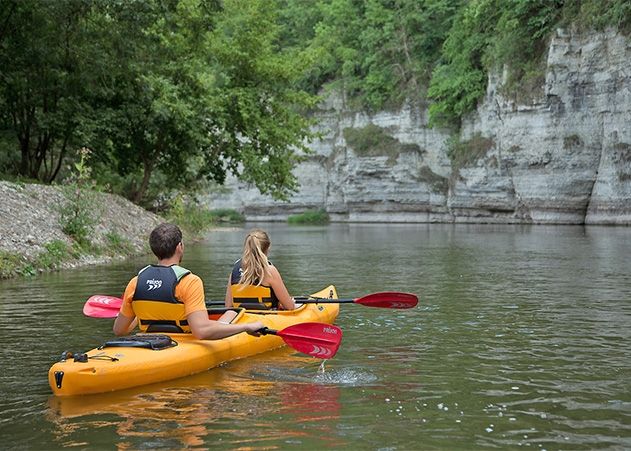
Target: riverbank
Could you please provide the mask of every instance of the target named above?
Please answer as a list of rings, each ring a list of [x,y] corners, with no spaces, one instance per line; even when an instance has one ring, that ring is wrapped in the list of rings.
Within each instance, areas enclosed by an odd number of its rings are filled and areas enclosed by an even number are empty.
[[[60,207],[67,201],[60,187],[36,184],[14,183],[0,181],[0,278],[8,278],[23,275],[35,274],[43,271],[77,267],[101,263],[149,252],[147,237],[151,230],[165,219],[146,210],[119,196],[107,193],[95,193],[96,200],[92,206],[95,212],[96,222],[90,233],[89,246],[78,247],[75,241],[63,232],[63,227],[60,221]]]

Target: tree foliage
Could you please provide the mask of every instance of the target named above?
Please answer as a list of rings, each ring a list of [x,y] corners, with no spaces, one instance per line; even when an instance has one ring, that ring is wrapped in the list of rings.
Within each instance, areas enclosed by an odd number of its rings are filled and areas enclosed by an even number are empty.
[[[313,105],[316,98],[297,87],[306,63],[278,46],[279,29],[276,4],[268,1],[150,0],[139,2],[61,0],[57,2],[19,1],[5,2],[0,40],[0,62],[7,69],[0,80],[0,96],[3,107],[2,130],[12,130],[22,151],[21,174],[49,182],[56,178],[68,149],[86,146],[92,149],[92,163],[101,182],[111,181],[137,203],[145,199],[152,180],[159,180],[163,189],[189,187],[200,178],[222,182],[229,171],[277,198],[285,198],[298,186],[291,172],[311,136],[310,122],[304,112]]]
[[[440,55],[440,48],[451,25],[454,15],[464,0],[325,0],[310,2],[286,0],[285,15],[291,17],[301,17],[301,22],[295,26],[293,36],[285,38],[285,42],[295,43],[297,33],[317,57],[316,65],[311,69],[308,80],[312,85],[312,89],[317,89],[325,83],[342,90],[361,106],[373,109],[402,102],[405,98],[422,99],[433,67]]]
[[[297,185],[290,171],[301,158],[296,149],[308,152],[304,142],[313,136],[309,130],[311,123],[305,113],[315,105],[316,98],[300,90],[291,89],[306,69],[305,64],[294,51],[281,49],[278,42],[280,27],[277,23],[277,13],[266,0],[254,0],[246,2],[231,0],[225,2],[225,8],[230,12],[222,15],[211,35],[209,53],[212,57],[210,63],[217,67],[218,79],[211,95],[213,114],[209,116],[211,129],[222,131],[213,135],[210,155],[217,148],[225,158],[219,162],[231,171],[239,174],[242,179],[255,184],[262,193],[270,193],[284,199]],[[219,182],[224,180],[220,177],[215,177]],[[207,162],[218,161],[206,158]]]
[[[96,50],[87,33],[84,21],[91,8],[90,3],[67,0],[48,2],[8,0],[3,2],[0,12],[0,65],[2,69],[0,80],[0,125],[5,136],[8,129],[13,132],[15,146],[19,149],[20,160],[17,170],[20,175],[49,182],[55,179],[69,149],[76,148],[89,131],[92,114],[92,93],[89,88],[96,76],[90,69],[89,61],[95,57]]]
[[[285,15],[295,34],[285,33],[285,42],[295,45],[300,35],[319,58],[305,80],[313,92],[326,85],[340,89],[361,108],[374,110],[407,101],[429,103],[431,122],[438,125],[458,125],[462,116],[474,109],[485,90],[489,70],[508,69],[507,90],[524,85],[541,83],[548,39],[556,26],[572,26],[599,29],[614,27],[628,34],[631,27],[631,3],[627,0],[356,0],[285,0]]]
[[[339,89],[358,107],[373,111],[409,101],[429,106],[431,123],[458,126],[462,116],[473,110],[485,92],[488,71],[502,68],[509,74],[506,89],[540,83],[549,36],[558,25],[600,29],[612,26],[627,34],[631,29],[631,3],[627,0],[101,0],[2,0],[0,10],[0,170],[47,182],[61,179],[80,147],[91,148],[90,164],[99,183],[146,204],[170,189],[189,189],[207,180],[222,183],[230,172],[279,199],[286,199],[298,186],[291,170],[307,151],[306,144],[312,137],[309,113],[323,87]]]
[[[485,57],[493,35],[494,35],[498,12],[497,6],[498,0],[476,0],[461,10],[453,25],[450,33],[443,45],[441,63],[435,67],[428,92],[429,97],[434,101],[430,107],[430,116],[434,123],[447,124],[451,119],[460,117],[473,108],[484,92],[486,79]]]

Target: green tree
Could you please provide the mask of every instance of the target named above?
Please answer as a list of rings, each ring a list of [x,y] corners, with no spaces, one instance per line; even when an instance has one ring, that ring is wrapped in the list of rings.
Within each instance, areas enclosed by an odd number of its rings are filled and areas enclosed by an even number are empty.
[[[440,55],[441,46],[449,30],[454,17],[463,0],[323,0],[316,2],[306,2],[302,0],[285,0],[283,19],[290,29],[283,34],[283,42],[291,46],[302,44],[316,62],[308,73],[305,85],[314,91],[326,84],[341,90],[352,99],[356,99],[361,107],[377,109],[387,104],[399,104],[406,98],[419,99],[423,97],[434,66]]]
[[[105,166],[116,166],[118,175],[131,176],[128,190],[131,198],[138,202],[144,198],[151,179],[159,171],[165,189],[187,187],[201,177],[222,183],[228,171],[255,185],[262,191],[284,199],[297,186],[291,171],[299,159],[298,150],[307,150],[304,143],[311,135],[304,111],[314,104],[315,98],[294,87],[304,68],[292,54],[281,52],[277,42],[279,28],[273,3],[261,0],[247,2],[227,1],[222,3],[187,0],[178,2],[141,2],[109,4],[107,17],[114,18],[115,24],[108,24],[106,28],[118,27],[108,51],[119,69],[113,68],[108,84],[113,88],[104,106],[110,119],[100,136],[99,148],[108,150],[97,157]],[[129,45],[122,45],[130,33],[136,37]]]
[[[328,0],[317,3],[322,18],[315,26],[315,35],[311,45],[320,53],[321,58],[319,62],[320,73],[319,79],[326,82],[352,96],[356,96],[360,91],[360,87],[357,82],[361,77],[361,56],[359,38],[363,27],[364,2],[356,0]]]
[[[460,11],[443,46],[442,53],[442,61],[434,70],[428,92],[429,96],[433,101],[429,109],[431,122],[435,124],[452,124],[459,121],[461,116],[475,107],[479,98],[483,95],[486,87],[487,71],[485,64],[485,60],[495,29],[500,9],[499,0],[474,0]]]
[[[10,130],[20,151],[19,175],[48,182],[57,177],[68,149],[78,146],[90,129],[91,108],[89,87],[94,76],[87,63],[96,54],[83,26],[85,18],[91,8],[90,3],[67,0],[60,0],[53,2],[4,0],[0,12],[1,27],[0,32],[0,65],[2,69],[0,80],[0,127],[4,136]]]
[[[203,21],[217,12],[214,2],[170,1],[148,1],[143,2],[105,2],[101,4],[101,10],[91,23],[93,35],[100,41],[108,70],[101,83],[106,87],[98,100],[101,117],[96,135],[90,146],[95,149],[91,163],[104,170],[97,171],[101,183],[107,182],[104,176],[122,183],[119,189],[138,204],[145,200],[151,181],[158,173],[164,189],[188,186],[197,175],[191,168],[190,162],[208,142],[207,111],[206,105],[213,76],[207,75],[200,59],[205,30]],[[204,8],[209,8],[207,16],[203,18]]]
[[[459,0],[369,0],[366,5],[364,25],[360,38],[363,70],[362,93],[365,103],[374,108],[378,108],[389,102],[399,103],[407,98],[419,100],[423,97],[433,68],[440,56],[440,47],[445,39],[455,12],[463,2]]]
[[[255,184],[262,193],[268,193],[283,200],[298,186],[291,170],[307,151],[306,142],[313,137],[307,112],[315,106],[317,98],[295,87],[299,79],[309,68],[309,62],[291,49],[285,51],[280,48],[279,37],[281,29],[278,23],[276,3],[265,0],[252,0],[245,3],[235,0],[225,0],[225,8],[209,38],[209,63],[218,77],[210,96],[209,130],[213,131],[210,145],[205,149],[204,156],[207,167],[217,180],[223,181],[224,168],[238,175],[241,179]]]
[[[90,160],[101,183],[111,177],[137,203],[145,198],[150,184],[158,178],[163,189],[189,187],[201,178],[222,182],[229,171],[276,197],[285,198],[298,186],[291,171],[306,149],[305,142],[312,137],[307,112],[316,99],[296,86],[311,62],[298,51],[281,49],[279,42],[280,27],[276,2],[257,0],[245,2],[230,0],[148,0],[139,2],[61,0],[54,2],[6,0],[0,13],[0,61],[4,68],[0,78],[1,132],[11,129],[21,150],[20,174],[49,182],[56,177],[69,150],[85,146],[92,150]]]

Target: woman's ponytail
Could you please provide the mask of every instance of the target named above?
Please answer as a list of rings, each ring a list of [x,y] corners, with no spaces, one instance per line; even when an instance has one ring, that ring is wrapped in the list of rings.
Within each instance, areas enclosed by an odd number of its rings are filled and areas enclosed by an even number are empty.
[[[266,254],[271,243],[269,238],[266,232],[260,229],[254,229],[248,233],[245,239],[243,253],[241,261],[241,266],[242,272],[239,284],[248,285],[260,285],[267,276],[269,263]]]

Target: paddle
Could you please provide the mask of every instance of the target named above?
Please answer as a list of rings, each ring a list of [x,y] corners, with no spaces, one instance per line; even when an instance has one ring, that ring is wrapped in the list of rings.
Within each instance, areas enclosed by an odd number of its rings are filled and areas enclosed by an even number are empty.
[[[84,315],[96,318],[115,318],[120,310],[123,300],[120,298],[104,295],[94,295],[89,298],[84,305],[83,310]]]
[[[342,338],[342,331],[338,326],[322,323],[310,322],[296,324],[279,331],[267,328],[260,329],[259,332],[264,335],[275,335],[281,337],[286,344],[300,352],[317,358],[326,359],[332,358],[336,353],[340,346]]]
[[[406,309],[415,307],[418,303],[418,297],[412,293],[394,292],[378,292],[361,297],[352,299],[337,299],[309,297],[298,297],[294,298],[297,303],[302,303],[306,304],[311,303],[319,304],[334,303],[353,303],[371,307],[389,308],[398,309]]]
[[[312,303],[318,304],[351,303],[372,307],[400,309],[407,309],[415,307],[418,303],[418,297],[412,293],[394,292],[379,292],[357,298],[349,299],[338,299],[307,297],[295,297],[296,302],[305,304]],[[116,297],[103,295],[96,295],[89,298],[85,304],[82,312],[87,316],[98,318],[112,318],[116,317],[122,303],[122,299]],[[224,305],[224,301],[207,301],[207,306],[213,306]]]

